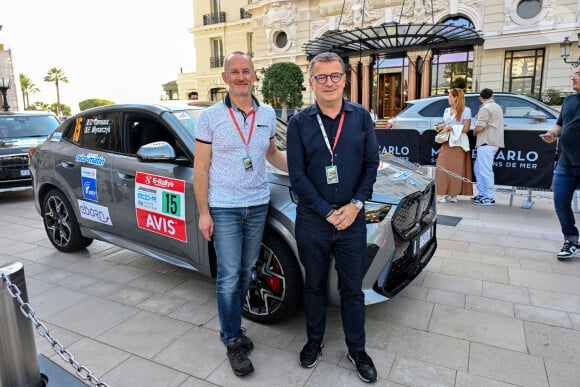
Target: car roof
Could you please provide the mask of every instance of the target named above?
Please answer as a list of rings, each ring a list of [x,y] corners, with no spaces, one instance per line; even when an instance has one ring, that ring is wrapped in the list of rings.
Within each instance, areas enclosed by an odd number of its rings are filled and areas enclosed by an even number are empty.
[[[193,106],[183,103],[179,103],[176,101],[166,102],[168,101],[158,101],[160,102],[150,103],[120,104],[105,105],[91,108],[80,112],[74,115],[73,117],[90,113],[98,113],[116,111],[126,111],[137,110],[146,111],[154,114],[158,114],[169,111],[192,110],[201,110],[205,108],[198,106]]]
[[[10,111],[6,112],[2,111],[4,112],[0,112],[0,116],[46,116],[48,115],[57,117],[56,116],[53,112],[47,111]]]

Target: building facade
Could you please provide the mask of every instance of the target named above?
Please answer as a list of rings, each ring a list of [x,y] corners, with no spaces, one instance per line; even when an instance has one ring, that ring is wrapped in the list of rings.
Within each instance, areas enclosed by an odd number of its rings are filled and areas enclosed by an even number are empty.
[[[5,50],[4,45],[0,42],[0,78],[10,79],[11,84],[10,88],[6,92],[6,102],[8,105],[10,111],[18,111],[19,109],[17,95],[17,88],[19,84],[15,78],[14,73],[13,67],[12,54],[11,50]],[[0,109],[4,110],[2,107],[4,104],[3,98],[0,94]]]
[[[279,62],[295,62],[306,74],[309,59],[318,52],[331,50],[338,53],[347,63],[347,98],[368,108],[374,107],[381,119],[396,115],[408,100],[446,93],[450,88],[459,87],[474,92],[486,87],[499,91],[531,95],[542,99],[551,91],[570,92],[571,66],[562,60],[560,44],[567,36],[572,43],[572,60],[580,54],[577,44],[580,27],[580,2],[573,0],[281,0],[194,0],[194,26],[189,30],[193,34],[197,66],[195,73],[179,73],[177,82],[179,97],[185,99],[189,91],[198,91],[201,100],[219,101],[227,90],[221,77],[224,56],[233,51],[243,51],[253,57],[259,79],[270,65]],[[306,80],[303,100],[307,105],[313,101],[313,96]],[[256,84],[256,95],[260,97],[260,78]]]

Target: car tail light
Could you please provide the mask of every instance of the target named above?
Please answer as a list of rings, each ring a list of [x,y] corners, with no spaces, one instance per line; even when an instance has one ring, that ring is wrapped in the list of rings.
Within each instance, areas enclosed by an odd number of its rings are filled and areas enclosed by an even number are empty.
[[[394,126],[392,124],[388,122],[385,127],[385,129],[390,129]]]

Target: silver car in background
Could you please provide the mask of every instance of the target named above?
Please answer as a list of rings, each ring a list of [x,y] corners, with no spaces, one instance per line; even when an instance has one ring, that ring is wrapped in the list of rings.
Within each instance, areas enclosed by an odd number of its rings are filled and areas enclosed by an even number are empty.
[[[494,94],[494,99],[504,109],[504,124],[506,130],[530,130],[545,131],[553,126],[560,112],[537,100],[523,95],[499,92]],[[449,107],[447,95],[408,101],[405,107],[399,114],[388,121],[387,129],[414,129],[420,132],[434,128],[437,124],[441,123],[444,110]],[[471,109],[472,117],[475,118],[481,105],[478,93],[465,93],[466,105]],[[472,126],[476,125],[473,118]]]
[[[33,178],[35,207],[42,218],[48,238],[54,247],[65,253],[88,247],[95,238],[212,277],[216,276],[216,258],[213,245],[204,239],[198,228],[198,215],[193,187],[193,162],[195,155],[195,126],[202,107],[161,103],[157,105],[112,105],[86,110],[66,120],[48,140],[33,151],[30,163]],[[437,244],[434,181],[415,165],[394,157],[382,157],[372,199],[365,203],[368,236],[367,251],[367,267],[363,285],[366,304],[384,301],[396,294],[418,275],[434,254]],[[302,298],[303,272],[297,256],[294,228],[296,206],[287,175],[269,166],[271,200],[261,253],[254,272],[244,311],[246,317],[258,322],[269,323],[285,319],[300,306]],[[339,304],[339,286],[335,270],[329,270],[329,303]],[[277,146],[285,150],[286,124],[278,120]]]

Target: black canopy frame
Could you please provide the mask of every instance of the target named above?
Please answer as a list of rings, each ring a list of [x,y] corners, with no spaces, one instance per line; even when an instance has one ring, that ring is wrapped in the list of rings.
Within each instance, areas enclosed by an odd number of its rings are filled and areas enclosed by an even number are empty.
[[[335,30],[329,31],[319,38],[309,41],[303,45],[303,49],[309,59],[321,52],[333,52],[346,57],[402,52],[412,49],[420,50],[453,48],[470,45],[482,45],[484,40],[480,32],[466,26],[438,23],[408,23],[402,24],[394,22],[390,22],[375,26],[362,27],[349,30]]]

